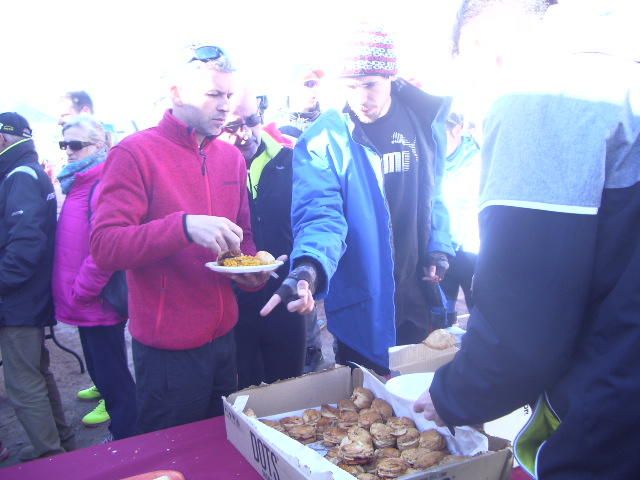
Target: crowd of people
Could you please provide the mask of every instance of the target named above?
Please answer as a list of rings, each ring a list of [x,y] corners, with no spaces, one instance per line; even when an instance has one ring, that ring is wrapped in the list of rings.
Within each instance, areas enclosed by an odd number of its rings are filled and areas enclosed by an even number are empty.
[[[170,77],[170,106],[157,126],[116,141],[94,115],[91,99],[84,91],[63,96],[60,149],[67,154],[66,164],[53,178],[60,195],[40,164],[28,120],[13,111],[0,114],[0,342],[7,394],[32,445],[18,453],[24,461],[75,449],[73,429],[66,421],[44,343],[44,329],[57,321],[77,326],[92,385],[77,396],[100,401],[82,420],[87,425],[110,422],[107,442],[223,414],[221,397],[246,387],[298,376],[322,364],[316,301],[322,300],[338,363],[365,366],[389,376],[388,348],[421,342],[432,330],[454,324],[460,289],[469,309],[468,331],[454,360],[437,371],[432,386],[416,402],[415,409],[440,425],[474,425],[497,418],[525,404],[535,406],[532,419],[513,444],[520,464],[535,478],[631,478],[640,466],[633,454],[639,441],[640,410],[631,406],[640,402],[640,302],[640,192],[640,76],[638,63],[601,52],[549,51],[543,42],[528,43],[552,1],[465,0],[457,17],[453,52],[471,67],[481,95],[494,95],[484,120],[481,146],[466,115],[452,109],[452,98],[432,94],[400,77],[393,38],[381,27],[362,26],[344,46],[339,72],[346,99],[344,110],[322,110],[317,93],[326,72],[312,67],[301,77],[306,100],[296,103],[287,122],[264,125],[266,101],[247,81],[240,83],[228,52],[215,45],[195,45]],[[210,272],[204,264],[230,254],[254,254],[261,249],[285,262],[275,275]],[[129,372],[124,329],[127,324],[132,338],[134,376]],[[0,443],[0,460],[8,454]],[[56,198],[64,200],[58,215]]]

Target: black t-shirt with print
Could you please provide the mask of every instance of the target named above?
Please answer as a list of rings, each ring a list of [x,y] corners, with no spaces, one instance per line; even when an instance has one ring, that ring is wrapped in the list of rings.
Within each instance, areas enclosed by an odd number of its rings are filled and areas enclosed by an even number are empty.
[[[360,124],[367,138],[375,148],[381,157],[381,167],[384,178],[384,189],[391,217],[394,253],[394,275],[396,283],[396,314],[398,325],[408,321],[424,327],[426,337],[427,319],[427,306],[421,283],[422,274],[419,270],[418,212],[419,178],[418,170],[419,166],[416,142],[416,132],[405,107],[393,99],[390,109],[386,115],[370,124]]]

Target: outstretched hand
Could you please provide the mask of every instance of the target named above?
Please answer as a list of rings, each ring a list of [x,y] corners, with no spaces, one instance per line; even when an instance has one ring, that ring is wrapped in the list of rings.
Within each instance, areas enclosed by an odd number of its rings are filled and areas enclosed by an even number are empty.
[[[415,412],[422,412],[425,419],[431,421],[435,422],[438,426],[444,426],[444,423],[436,411],[435,407],[431,398],[429,391],[427,390],[415,402],[413,407]]]

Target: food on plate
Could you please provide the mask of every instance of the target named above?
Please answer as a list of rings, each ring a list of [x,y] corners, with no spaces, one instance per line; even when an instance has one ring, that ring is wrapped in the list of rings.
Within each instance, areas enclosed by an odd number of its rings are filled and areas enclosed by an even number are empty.
[[[371,405],[371,409],[378,411],[382,417],[386,421],[389,417],[395,416],[393,410],[390,404],[386,400],[375,398]]]
[[[272,254],[266,251],[258,251],[255,256],[255,258],[259,259],[264,265],[272,264],[276,262],[276,260]]]
[[[286,433],[286,431],[282,424],[280,422],[266,419],[260,419],[260,423],[261,422],[270,427],[282,433]]]
[[[308,409],[303,412],[303,420],[305,424],[311,424],[316,425],[321,418],[322,418],[320,412],[316,410],[312,409]]]
[[[312,443],[316,441],[316,430],[315,426],[311,425],[296,425],[288,429],[288,433],[290,437],[304,444]]]
[[[379,423],[374,423],[370,428],[370,432],[373,438],[374,445],[378,448],[395,447],[396,443],[396,438],[393,434],[393,428],[385,424]]]
[[[390,417],[385,424],[390,427],[391,427],[393,436],[399,437],[406,434],[408,428],[416,428],[415,423],[410,418],[406,417]]]
[[[275,259],[269,252],[261,251],[254,256],[242,254],[235,255],[228,252],[219,258],[218,263],[226,267],[233,267],[252,266],[267,265],[275,263]]]
[[[379,460],[377,468],[377,475],[383,479],[390,478],[396,478],[404,474],[408,467],[407,463],[403,459],[399,458],[386,458]]]
[[[280,418],[280,423],[287,431],[291,428],[295,426],[300,426],[304,424],[304,419],[303,421],[302,417],[296,416],[288,416],[290,417],[285,417],[281,419]]]
[[[452,347],[456,345],[456,337],[444,329],[437,329],[432,332],[423,342],[427,347],[438,350],[444,350]]]
[[[433,429],[421,432],[419,442],[419,447],[427,449],[433,451],[438,451],[446,449],[446,440],[440,433]]]
[[[347,429],[358,424],[359,416],[357,412],[353,411],[343,410],[345,411],[341,411],[338,421],[338,426],[344,429]]]
[[[351,399],[356,407],[360,409],[370,408],[374,398],[374,395],[372,391],[366,388],[360,387],[355,387],[352,394]]]
[[[320,411],[322,417],[337,419],[340,413],[338,409],[330,405],[324,404],[323,404]]]
[[[359,412],[359,416],[358,423],[361,427],[365,428],[369,428],[375,423],[383,423],[382,417],[378,411],[371,409],[364,409]]]
[[[352,400],[348,399],[343,399],[338,402],[338,408],[340,412],[347,411],[357,412],[359,410],[358,409]]]

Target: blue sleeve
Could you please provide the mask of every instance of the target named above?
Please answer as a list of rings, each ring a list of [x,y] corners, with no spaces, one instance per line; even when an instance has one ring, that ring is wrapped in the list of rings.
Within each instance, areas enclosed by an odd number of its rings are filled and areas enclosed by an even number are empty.
[[[431,231],[428,248],[428,252],[442,252],[455,257],[455,252],[450,232],[450,216],[444,200],[442,185],[444,176],[446,155],[446,126],[445,122],[449,111],[450,103],[450,99],[446,99],[443,104],[432,126],[433,137],[436,148],[434,153],[435,159],[435,177],[432,208]]]
[[[294,148],[293,159],[293,183],[291,215],[294,244],[291,259],[294,266],[301,257],[310,257],[322,266],[325,281],[319,284],[315,296],[321,299],[326,295],[330,281],[346,248],[347,224],[344,211],[341,183],[333,166],[328,147],[321,155],[309,149],[307,140],[304,135]]]
[[[594,265],[598,219],[596,215],[581,215],[502,206],[490,206],[481,211],[482,249],[478,258],[473,288],[474,303],[468,323],[468,332],[463,338],[461,349],[452,362],[439,369],[430,388],[430,392],[437,411],[443,420],[450,425],[476,424],[498,418],[535,399],[558,380],[570,365],[577,339],[582,329]]]

